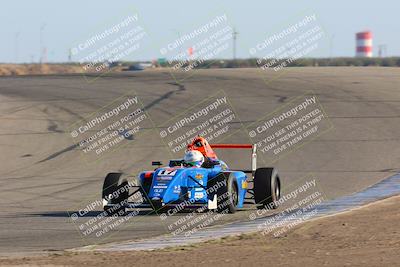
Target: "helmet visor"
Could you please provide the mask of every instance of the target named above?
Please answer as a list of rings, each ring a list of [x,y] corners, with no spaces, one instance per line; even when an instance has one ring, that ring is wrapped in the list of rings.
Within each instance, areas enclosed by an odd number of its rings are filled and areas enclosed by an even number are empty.
[[[200,167],[202,165],[202,161],[194,161],[190,162],[186,162],[187,167],[188,166],[190,166],[195,167],[193,166]]]

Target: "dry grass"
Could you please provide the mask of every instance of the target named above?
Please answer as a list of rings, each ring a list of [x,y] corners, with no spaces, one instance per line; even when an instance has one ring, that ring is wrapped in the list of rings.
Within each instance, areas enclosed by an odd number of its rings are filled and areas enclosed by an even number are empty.
[[[73,73],[82,73],[83,69],[79,65],[57,64],[0,64],[0,76],[17,76],[21,75],[44,74],[52,74]]]

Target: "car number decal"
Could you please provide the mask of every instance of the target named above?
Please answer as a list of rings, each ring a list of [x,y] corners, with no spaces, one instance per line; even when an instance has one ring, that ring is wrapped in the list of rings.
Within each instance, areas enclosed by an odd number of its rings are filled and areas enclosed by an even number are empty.
[[[164,169],[160,171],[159,170],[158,176],[174,176],[176,174],[177,170],[173,169]]]

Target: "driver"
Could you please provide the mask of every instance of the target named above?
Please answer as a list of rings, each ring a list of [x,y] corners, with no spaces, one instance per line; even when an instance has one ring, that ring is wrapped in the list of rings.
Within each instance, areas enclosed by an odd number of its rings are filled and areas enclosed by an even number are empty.
[[[190,150],[186,152],[184,158],[184,162],[187,166],[196,167],[200,168],[204,162],[204,157],[202,153],[196,150]]]

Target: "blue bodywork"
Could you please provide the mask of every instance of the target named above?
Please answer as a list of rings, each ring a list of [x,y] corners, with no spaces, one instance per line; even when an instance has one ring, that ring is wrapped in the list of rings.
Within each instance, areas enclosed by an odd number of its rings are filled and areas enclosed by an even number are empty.
[[[176,161],[170,161],[169,167],[161,167],[151,172],[143,172],[139,175],[139,179],[142,186],[146,183],[150,186],[147,193],[150,200],[158,200],[165,204],[176,204],[185,201],[196,204],[208,204],[210,190],[205,190],[211,186],[210,181],[222,173],[232,175],[238,190],[238,201],[237,208],[243,208],[244,200],[246,194],[247,182],[247,178],[245,173],[241,171],[235,171],[229,170],[228,166],[221,160],[216,160],[211,168],[203,168],[176,166]],[[151,179],[151,186],[149,179]]]

